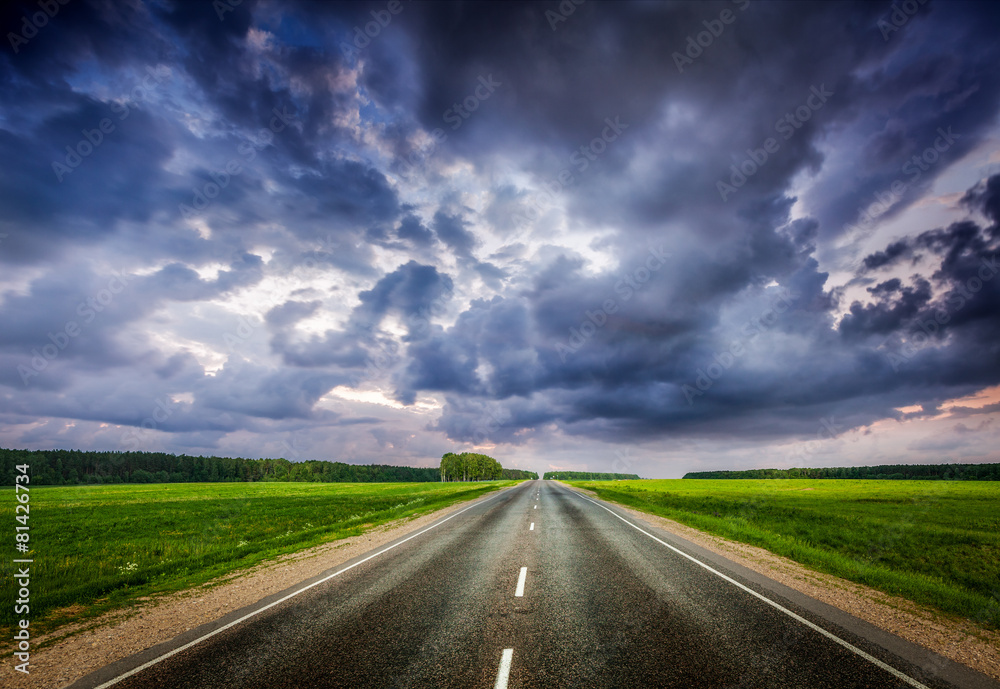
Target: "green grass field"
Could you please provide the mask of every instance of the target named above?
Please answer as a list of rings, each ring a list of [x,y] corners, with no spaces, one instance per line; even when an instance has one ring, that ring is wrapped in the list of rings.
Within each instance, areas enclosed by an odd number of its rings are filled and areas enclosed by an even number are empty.
[[[170,592],[204,583],[219,576],[306,547],[362,533],[373,526],[405,517],[415,516],[482,495],[517,482],[497,481],[477,483],[233,483],[153,484],[35,488],[30,491],[31,554],[8,557],[3,564],[5,606],[0,607],[0,633],[6,639],[15,621],[12,602],[12,557],[35,558],[31,570],[31,625],[36,634],[65,622],[129,605],[138,598]],[[0,522],[8,525],[10,536],[8,552],[14,552],[14,490],[0,489]]]
[[[595,491],[600,498],[652,513],[725,538],[759,546],[807,566],[995,628],[1000,628],[1000,482],[979,482],[826,480],[689,480],[575,481],[570,484]]]

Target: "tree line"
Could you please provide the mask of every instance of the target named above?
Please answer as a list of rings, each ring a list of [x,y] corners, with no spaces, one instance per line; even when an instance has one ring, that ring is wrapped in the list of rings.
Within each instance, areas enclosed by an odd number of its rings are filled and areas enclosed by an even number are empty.
[[[437,469],[386,465],[359,465],[317,460],[294,462],[284,459],[253,459],[211,456],[207,457],[136,451],[21,450],[0,448],[0,485],[14,485],[15,465],[26,464],[30,465],[31,485],[57,485],[135,483],[290,481],[323,482],[428,482],[441,480]]]
[[[457,454],[449,452],[442,456],[440,467],[440,481],[471,481],[503,479],[508,480],[529,480],[538,478],[537,473],[523,470],[503,468],[499,462],[493,458],[486,455],[468,452]]]
[[[820,468],[763,469],[724,471],[690,472],[684,475],[684,479],[855,479],[882,480],[1000,480],[1000,463],[981,464],[902,465],[883,465],[864,467]]]
[[[641,480],[637,474],[604,473],[596,472],[556,471],[557,472],[546,472],[543,477],[544,479],[561,480]]]

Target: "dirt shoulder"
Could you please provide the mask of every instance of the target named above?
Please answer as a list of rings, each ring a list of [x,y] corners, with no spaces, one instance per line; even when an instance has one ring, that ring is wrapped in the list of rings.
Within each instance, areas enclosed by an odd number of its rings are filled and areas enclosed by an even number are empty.
[[[985,629],[969,621],[952,618],[909,601],[833,576],[813,571],[789,559],[760,548],[732,541],[700,531],[671,520],[614,503],[618,508],[647,523],[671,533],[789,587],[848,613],[873,625],[996,679],[1000,680],[1000,633]],[[572,490],[597,498],[594,492],[561,483]]]
[[[12,661],[0,665],[0,686],[39,689],[55,689],[66,686],[104,666],[171,639],[184,632],[265,598],[424,527],[448,514],[467,507],[475,501],[459,503],[415,518],[402,519],[379,526],[359,536],[335,541],[311,548],[222,577],[195,588],[159,597],[125,610],[113,612],[81,625],[69,625],[32,641],[35,646],[71,633],[69,637],[31,653],[30,676],[14,671]],[[483,499],[497,494],[489,493]]]

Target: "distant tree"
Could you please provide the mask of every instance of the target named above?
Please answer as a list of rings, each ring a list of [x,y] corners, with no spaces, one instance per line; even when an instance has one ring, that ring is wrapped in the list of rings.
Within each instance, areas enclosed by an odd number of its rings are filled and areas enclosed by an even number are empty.
[[[557,472],[546,472],[543,476],[544,479],[558,480],[640,480],[639,476],[635,474],[605,473],[594,472],[555,471]]]
[[[697,472],[690,472],[684,475],[684,479],[758,479],[763,478],[774,479],[797,478],[824,479],[909,480],[1000,480],[1000,463],[981,464],[907,465],[884,465],[864,467],[769,469]]]
[[[517,470],[504,469],[498,461],[491,457],[477,453],[466,453],[456,454],[451,452],[443,454],[439,468],[441,481],[469,481],[507,479],[521,480],[538,477],[536,473]]]
[[[131,475],[131,483],[150,483],[154,482],[154,476],[151,472],[141,469],[134,470]]]

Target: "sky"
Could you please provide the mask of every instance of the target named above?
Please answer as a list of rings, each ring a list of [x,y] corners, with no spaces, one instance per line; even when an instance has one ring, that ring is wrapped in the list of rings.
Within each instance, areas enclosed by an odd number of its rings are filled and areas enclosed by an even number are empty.
[[[0,446],[26,449],[151,450],[193,454],[436,466],[444,452],[483,451],[511,468],[616,472],[668,479],[703,470],[1000,461],[1000,41],[1000,5],[989,2],[707,2],[367,3],[38,0],[3,3],[0,83]]]

